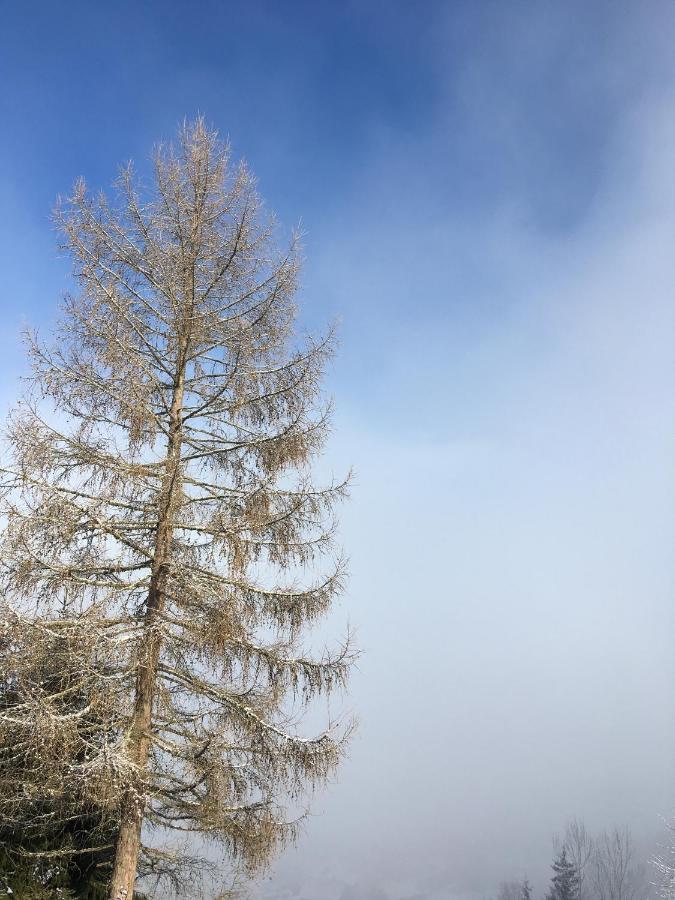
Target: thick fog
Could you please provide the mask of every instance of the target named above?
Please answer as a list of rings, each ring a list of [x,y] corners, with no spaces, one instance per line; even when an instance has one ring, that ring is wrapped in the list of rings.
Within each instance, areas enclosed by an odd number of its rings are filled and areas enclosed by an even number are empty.
[[[362,718],[350,761],[307,827],[307,838],[280,864],[274,884],[303,896],[341,896],[331,881],[376,885],[395,896],[493,895],[500,879],[529,876],[542,894],[550,878],[551,838],[575,815],[594,828],[628,825],[648,858],[667,837],[663,821],[675,806],[675,553],[675,250],[675,84],[634,85],[635,72],[622,74],[617,43],[592,73],[573,72],[565,58],[584,37],[569,23],[557,34],[540,10],[534,17],[500,14],[508,32],[496,41],[497,59],[480,58],[466,72],[465,102],[498,149],[506,143],[524,172],[549,109],[528,108],[528,97],[514,97],[500,81],[502,66],[534,91],[539,77],[577,79],[590,115],[606,78],[627,82],[612,90],[628,89],[588,184],[569,183],[571,196],[548,201],[555,188],[534,162],[532,180],[476,210],[448,210],[443,195],[453,174],[438,159],[432,175],[427,169],[429,147],[453,142],[442,110],[429,133],[383,144],[381,158],[361,176],[362,204],[338,220],[312,266],[312,286],[351,299],[344,326],[345,355],[337,362],[338,419],[330,458],[338,470],[353,462],[358,476],[342,525],[354,576],[345,606],[364,650],[349,702]],[[665,63],[655,21],[641,22],[643,44],[616,30],[649,73]],[[584,170],[583,148],[568,136],[570,169]],[[352,382],[349,402],[339,396],[342,379]]]
[[[500,880],[529,876],[539,897],[547,888],[553,836],[575,815],[593,829],[628,825],[646,859],[667,836],[664,822],[675,810],[675,11],[670,3],[398,4],[401,20],[387,3],[348,7],[371,43],[396,56],[421,99],[403,95],[381,110],[373,98],[358,146],[340,157],[324,127],[314,147],[311,115],[291,98],[321,69],[316,54],[289,67],[283,42],[279,90],[263,94],[255,118],[217,65],[184,73],[174,100],[156,82],[146,90],[164,98],[147,123],[133,106],[133,140],[115,136],[115,157],[95,171],[94,183],[108,184],[118,159],[143,152],[187,113],[199,108],[245,152],[261,178],[261,190],[287,225],[302,213],[307,257],[302,317],[312,329],[338,315],[342,342],[328,384],[336,401],[335,432],[320,466],[337,473],[356,468],[352,497],[341,512],[341,540],[351,561],[351,584],[327,632],[337,635],[348,619],[363,652],[347,698],[330,704],[361,719],[348,760],[327,792],[317,794],[299,846],[285,854],[260,888],[265,897],[341,898],[356,884],[373,897],[494,897]],[[45,217],[51,200],[90,165],[88,157],[61,160],[30,206],[15,178],[5,175],[2,190],[9,216],[0,226],[7,255],[2,371],[3,404],[12,402],[21,365],[15,337],[22,318],[47,327],[65,279]],[[329,177],[312,179],[310,162],[292,167],[296,125],[317,160],[330,153]],[[280,101],[295,111],[271,120],[276,142],[270,150],[261,122]],[[354,97],[378,97],[373,72],[349,83]],[[221,102],[210,80],[218,76],[228,92]],[[320,115],[349,116],[347,102]],[[330,47],[330,21],[316,39]]]

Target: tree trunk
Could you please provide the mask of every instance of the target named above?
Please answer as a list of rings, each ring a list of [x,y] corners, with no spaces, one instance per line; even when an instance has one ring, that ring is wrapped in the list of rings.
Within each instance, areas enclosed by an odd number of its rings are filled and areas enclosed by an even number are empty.
[[[119,830],[109,894],[110,900],[132,900],[137,871],[145,806],[143,782],[147,769],[150,747],[153,705],[161,643],[161,636],[156,627],[158,617],[165,605],[165,588],[170,560],[173,529],[171,522],[176,496],[180,491],[180,461],[182,430],[181,418],[184,393],[185,367],[184,354],[181,354],[169,415],[169,432],[166,462],[167,469],[162,488],[152,572],[146,607],[143,638],[140,650],[134,709],[130,730],[130,745],[129,758],[136,768],[138,777],[137,786],[128,789],[122,799]]]

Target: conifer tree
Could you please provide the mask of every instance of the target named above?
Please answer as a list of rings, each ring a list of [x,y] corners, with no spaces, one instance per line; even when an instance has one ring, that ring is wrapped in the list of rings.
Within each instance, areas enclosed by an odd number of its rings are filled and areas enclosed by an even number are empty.
[[[568,859],[566,846],[563,846],[560,852],[552,863],[553,875],[550,888],[547,896],[547,900],[577,900],[579,889],[579,877],[576,869],[573,863]]]
[[[116,836],[116,822],[102,810],[77,794],[53,789],[73,760],[59,753],[50,754],[59,747],[46,739],[38,743],[21,727],[25,720],[25,701],[29,698],[59,717],[71,716],[71,724],[75,724],[82,742],[96,738],[100,723],[94,715],[89,714],[77,689],[80,667],[86,660],[80,656],[79,649],[56,634],[52,641],[33,641],[31,629],[25,629],[20,646],[15,631],[13,646],[1,646],[0,712],[16,724],[11,743],[4,740],[0,746],[0,885],[16,896],[32,900],[43,897],[76,898],[83,900],[106,900]]]
[[[299,247],[276,250],[274,222],[264,214],[248,169],[230,164],[229,150],[200,120],[181,129],[177,146],[157,149],[152,187],[141,186],[131,167],[122,170],[114,202],[90,195],[83,181],[55,213],[79,288],[65,303],[56,340],[46,344],[31,336],[32,388],[12,417],[9,433],[11,458],[5,466],[4,537],[2,544],[4,672],[14,673],[12,707],[0,709],[0,756],[9,764],[18,734],[18,753],[46,764],[26,778],[31,802],[46,804],[54,832],[65,834],[74,811],[62,798],[72,798],[96,820],[115,826],[109,897],[131,899],[139,867],[179,880],[193,863],[166,836],[173,832],[218,841],[230,858],[254,869],[295,832],[293,817],[308,788],[328,776],[341,758],[348,727],[330,726],[318,735],[303,736],[298,718],[314,695],[344,685],[352,657],[349,642],[317,658],[302,647],[306,628],[324,614],[343,585],[344,565],[333,552],[332,508],[347,490],[344,481],[316,487],[309,469],[327,434],[330,410],[321,399],[321,377],[333,340],[294,339]],[[28,633],[37,658],[47,658],[55,645],[69,648],[68,679],[55,690],[36,685],[31,657],[21,651]],[[0,793],[0,828],[18,811],[5,791]]]

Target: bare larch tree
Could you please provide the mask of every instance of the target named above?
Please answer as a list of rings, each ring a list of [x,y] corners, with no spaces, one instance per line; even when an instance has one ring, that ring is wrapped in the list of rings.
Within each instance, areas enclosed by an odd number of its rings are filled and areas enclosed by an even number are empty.
[[[344,684],[353,656],[349,641],[317,655],[306,647],[306,627],[325,614],[344,582],[344,566],[334,548],[332,508],[347,490],[343,481],[315,487],[309,470],[327,435],[330,409],[321,396],[322,373],[333,341],[296,338],[297,240],[282,252],[276,248],[274,220],[265,214],[246,166],[231,164],[228,148],[200,120],[182,127],[177,143],[156,150],[152,183],[144,186],[129,165],[120,174],[114,200],[90,195],[83,181],[57,208],[57,219],[79,288],[65,302],[56,340],[47,343],[30,336],[31,386],[10,420],[3,506],[3,672],[12,687],[12,702],[0,708],[0,767],[25,756],[34,762],[18,798],[0,790],[0,826],[17,821],[21,801],[42,802],[51,827],[73,821],[72,798],[105,824],[95,831],[113,835],[110,898],[131,898],[140,865],[151,871],[181,873],[166,836],[170,831],[193,832],[222,843],[226,856],[254,869],[294,833],[293,822],[311,787],[331,773],[342,755],[348,724],[331,723],[317,736],[302,736],[301,715],[313,696]],[[61,682],[45,687],[35,677],[35,660],[58,647],[75,661]],[[73,848],[72,842],[52,853],[99,852],[106,846]]]

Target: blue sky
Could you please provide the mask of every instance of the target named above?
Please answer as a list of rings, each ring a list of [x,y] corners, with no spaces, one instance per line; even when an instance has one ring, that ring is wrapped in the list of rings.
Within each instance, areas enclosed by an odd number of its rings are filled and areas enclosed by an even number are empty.
[[[53,306],[54,291],[41,278],[55,244],[44,226],[57,193],[66,192],[80,173],[94,186],[107,188],[119,163],[131,157],[142,165],[155,141],[170,138],[179,120],[202,111],[253,165],[268,203],[289,228],[301,220],[307,233],[309,294],[304,314],[313,325],[337,315],[344,319],[344,380],[353,373],[356,392],[364,374],[360,336],[376,328],[381,349],[400,339],[398,328],[441,327],[460,341],[506,314],[518,301],[500,269],[499,250],[486,245],[484,225],[500,216],[515,216],[522,229],[552,237],[573,233],[586,219],[614,164],[612,153],[628,105],[673,79],[673,63],[668,48],[672,15],[666,2],[650,4],[652,15],[637,15],[628,3],[480,2],[214,3],[182,3],[4,3],[0,42],[2,198],[14,222],[5,221],[11,247],[18,217],[24,227],[19,245],[8,253],[11,291],[22,295],[16,306],[41,316]],[[366,254],[375,279],[339,292],[316,268],[337,237],[346,254]],[[377,290],[388,255],[399,257],[404,282],[399,292]],[[427,261],[420,233],[451,223],[463,233],[441,235]],[[380,238],[372,254],[367,251],[375,230]],[[475,246],[465,248],[470,227]]]
[[[488,895],[500,879],[530,873],[539,892],[545,890],[551,833],[575,814],[597,827],[623,822],[650,840],[675,805],[675,662],[671,651],[674,616],[675,303],[675,8],[670,2],[466,2],[214,3],[1,3],[0,62],[0,242],[2,261],[1,403],[13,402],[23,358],[16,336],[23,320],[48,330],[68,276],[48,220],[55,198],[83,174],[93,187],[108,188],[120,163],[133,157],[142,167],[155,141],[171,138],[179,121],[201,111],[249,162],[259,178],[261,193],[288,229],[302,220],[306,250],[302,319],[314,329],[339,316],[342,345],[329,381],[337,403],[335,438],[325,465],[340,470],[354,462],[358,480],[342,526],[354,576],[344,612],[358,627],[365,653],[350,701],[362,718],[361,732],[338,783],[321,799],[300,850],[286,858],[275,877],[400,883],[435,896]]]

